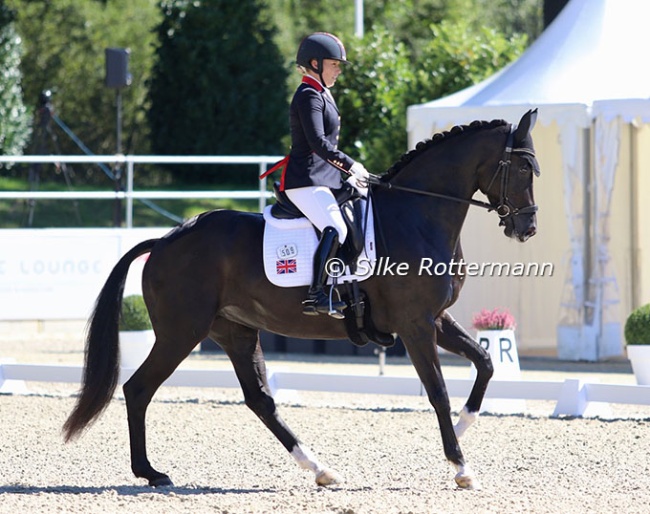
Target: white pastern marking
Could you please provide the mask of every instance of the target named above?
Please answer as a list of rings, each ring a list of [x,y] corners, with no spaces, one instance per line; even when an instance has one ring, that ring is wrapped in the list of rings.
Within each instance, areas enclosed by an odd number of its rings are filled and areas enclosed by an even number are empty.
[[[301,468],[310,470],[317,474],[323,471],[325,469],[311,451],[310,449],[298,443],[291,452],[291,454]]]
[[[461,411],[459,415],[459,419],[457,423],[454,427],[454,431],[457,438],[460,438],[471,425],[477,420],[478,416],[478,412],[468,412],[466,405]]]
[[[477,480],[473,471],[469,465],[455,465],[457,470],[457,474],[455,480],[459,487],[466,489],[472,489],[477,490],[481,489],[481,483]]]

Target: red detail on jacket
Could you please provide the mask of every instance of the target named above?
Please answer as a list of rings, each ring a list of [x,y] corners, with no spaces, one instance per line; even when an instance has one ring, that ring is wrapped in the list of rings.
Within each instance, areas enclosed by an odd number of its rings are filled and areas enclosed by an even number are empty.
[[[301,83],[305,83],[313,87],[319,92],[325,91],[324,90],[324,86],[317,80],[310,76],[306,75],[304,75]]]

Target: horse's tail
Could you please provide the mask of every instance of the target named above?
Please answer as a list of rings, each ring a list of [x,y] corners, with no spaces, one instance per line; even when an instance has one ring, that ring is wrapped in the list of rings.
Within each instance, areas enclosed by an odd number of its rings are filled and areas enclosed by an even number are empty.
[[[85,362],[81,393],[73,410],[63,426],[64,440],[68,442],[102,413],[107,406],[112,397],[118,382],[120,368],[119,363],[119,340],[118,329],[123,295],[127,274],[131,263],[138,257],[150,251],[159,239],[152,239],[139,243],[120,259],[111,272],[98,297],[92,314],[88,322],[85,351]]]

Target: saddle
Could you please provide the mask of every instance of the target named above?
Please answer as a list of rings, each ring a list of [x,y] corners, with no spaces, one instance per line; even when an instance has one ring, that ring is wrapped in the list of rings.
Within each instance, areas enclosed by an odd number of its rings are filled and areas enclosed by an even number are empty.
[[[344,310],[344,321],[349,338],[356,346],[364,346],[370,342],[374,342],[382,347],[391,347],[397,342],[393,335],[380,332],[375,327],[371,317],[370,306],[366,293],[359,288],[358,280],[346,280],[343,284],[342,291],[338,289],[337,284],[332,284],[341,299],[348,306]],[[364,249],[365,239],[366,214],[367,210],[361,201],[363,198],[355,188],[345,181],[342,188],[332,190],[343,215],[344,220],[348,229],[348,234],[337,255],[350,269],[351,274],[355,274],[357,267],[357,259]],[[293,204],[284,191],[280,190],[279,182],[274,182],[273,187],[276,203],[270,208],[270,213],[274,218],[285,220],[304,218],[304,214]],[[318,230],[314,228],[319,237]]]
[[[357,259],[363,250],[365,241],[365,219],[364,214],[365,210],[360,200],[363,198],[353,186],[345,181],[340,189],[331,189],[341,210],[348,230],[348,234],[337,255],[350,269],[351,273],[355,273],[357,268]],[[304,214],[291,201],[284,191],[280,190],[279,182],[274,182],[273,187],[276,202],[271,208],[271,215],[278,219],[290,219],[303,218]],[[314,227],[318,237],[320,237],[319,231]]]

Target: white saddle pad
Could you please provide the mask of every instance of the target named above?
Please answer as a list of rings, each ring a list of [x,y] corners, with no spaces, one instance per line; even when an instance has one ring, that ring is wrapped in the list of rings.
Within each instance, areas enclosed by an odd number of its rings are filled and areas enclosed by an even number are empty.
[[[318,244],[316,233],[310,221],[306,217],[286,220],[275,219],[271,214],[271,206],[267,206],[263,213],[265,224],[263,247],[263,256],[265,273],[269,281],[278,287],[291,287],[306,286],[311,284],[313,271],[313,257]],[[348,266],[338,279],[338,283],[348,280],[363,281],[371,275],[370,269],[376,258],[375,238],[372,206],[370,205],[367,220],[366,235],[364,248],[357,261],[359,265],[355,275],[351,274]],[[331,275],[327,283],[332,283]],[[361,200],[365,207],[367,201]]]

